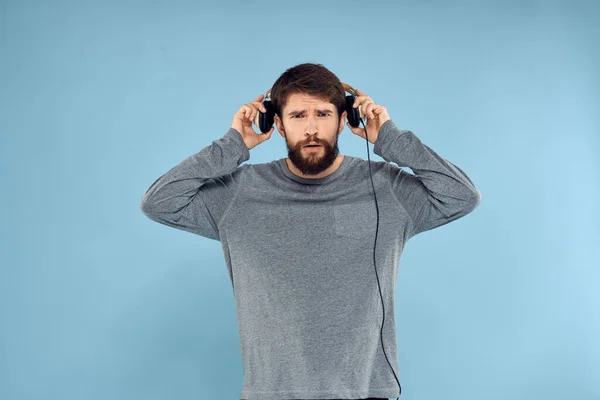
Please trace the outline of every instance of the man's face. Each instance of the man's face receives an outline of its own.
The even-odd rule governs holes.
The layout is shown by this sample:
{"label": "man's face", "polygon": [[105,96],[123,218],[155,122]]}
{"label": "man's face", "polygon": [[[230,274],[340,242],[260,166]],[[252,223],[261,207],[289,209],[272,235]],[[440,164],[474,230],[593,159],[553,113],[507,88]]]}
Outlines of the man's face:
{"label": "man's face", "polygon": [[[288,102],[281,112],[282,118],[276,115],[275,120],[278,130],[285,140],[288,151],[288,156],[293,165],[305,175],[316,175],[330,167],[334,162],[339,154],[338,137],[344,126],[343,122],[346,117],[346,110],[338,119],[336,107],[331,103],[319,98],[302,93],[293,93],[288,96]],[[318,147],[308,147],[311,145],[318,145]]]}

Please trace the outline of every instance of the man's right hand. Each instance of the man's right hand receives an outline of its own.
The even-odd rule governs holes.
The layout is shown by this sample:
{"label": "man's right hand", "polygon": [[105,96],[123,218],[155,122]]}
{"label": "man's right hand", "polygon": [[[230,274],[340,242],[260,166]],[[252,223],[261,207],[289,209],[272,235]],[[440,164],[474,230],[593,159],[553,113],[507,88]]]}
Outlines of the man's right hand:
{"label": "man's right hand", "polygon": [[254,120],[259,110],[264,113],[266,113],[266,109],[262,102],[264,95],[262,94],[252,102],[243,105],[234,116],[231,127],[240,132],[245,143],[249,150],[261,143],[269,139],[275,127],[275,123],[273,126],[267,133],[256,133],[252,126]]}

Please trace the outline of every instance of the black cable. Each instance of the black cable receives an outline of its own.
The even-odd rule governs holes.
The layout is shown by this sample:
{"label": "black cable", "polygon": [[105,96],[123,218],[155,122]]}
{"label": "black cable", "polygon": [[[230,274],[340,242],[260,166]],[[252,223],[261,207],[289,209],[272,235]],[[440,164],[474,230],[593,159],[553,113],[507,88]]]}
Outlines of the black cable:
{"label": "black cable", "polygon": [[378,204],[373,181],[372,176],[370,159],[369,150],[369,146],[368,135],[367,130],[362,118],[358,118],[363,125],[365,132],[367,151],[369,171],[374,195],[377,214],[377,220],[375,240],[373,251],[373,255],[374,267],[378,285],[382,305],[383,313],[383,320],[380,331],[380,336],[383,353],[390,367],[399,386],[399,393],[401,396],[401,385],[393,368],[386,354],[385,349],[383,342],[383,336],[382,334],[385,321],[385,310],[383,298],[380,284],[376,266],[376,245],[378,233],[379,221],[379,211]]}

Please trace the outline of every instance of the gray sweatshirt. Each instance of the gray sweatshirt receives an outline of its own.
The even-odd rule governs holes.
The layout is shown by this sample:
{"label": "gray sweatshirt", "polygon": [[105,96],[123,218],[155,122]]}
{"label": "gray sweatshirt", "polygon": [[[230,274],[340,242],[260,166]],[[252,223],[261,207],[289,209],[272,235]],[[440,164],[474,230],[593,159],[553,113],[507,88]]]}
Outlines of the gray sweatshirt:
{"label": "gray sweatshirt", "polygon": [[[283,158],[266,163],[239,165],[250,158],[249,150],[237,130],[230,128],[224,136],[178,164],[156,180],[141,199],[141,210],[150,220],[221,242],[232,285],[236,309],[244,376],[241,398],[249,400],[395,398],[401,395],[395,376],[401,381],[398,367],[394,302],[399,262],[405,244],[411,237],[461,218],[475,209],[481,201],[481,193],[461,169],[441,157],[409,130],[399,130],[391,119],[381,126],[373,151],[387,162],[370,161],[378,208],[376,208],[367,160],[346,155],[339,168],[328,176],[316,179],[302,178],[291,172]],[[374,247],[377,227],[376,258],[374,263]],[[413,169],[414,175],[399,167]]]}

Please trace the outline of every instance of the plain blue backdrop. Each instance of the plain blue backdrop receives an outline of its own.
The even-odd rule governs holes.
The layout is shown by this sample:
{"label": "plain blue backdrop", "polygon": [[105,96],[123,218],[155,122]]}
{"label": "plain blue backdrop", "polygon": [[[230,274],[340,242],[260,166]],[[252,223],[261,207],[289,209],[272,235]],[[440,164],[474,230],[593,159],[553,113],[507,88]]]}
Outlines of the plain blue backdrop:
{"label": "plain blue backdrop", "polygon": [[[482,193],[482,204],[465,218],[413,238],[404,250],[398,279],[396,319],[403,400],[600,399],[600,198],[600,5],[593,1],[211,1],[4,1],[0,1],[1,242],[0,297],[0,400],[238,399],[242,384],[242,368],[233,294],[220,243],[150,221],[139,208],[142,195],[159,176],[226,133],[238,108],[266,91],[287,68],[303,62],[322,63],[341,79],[385,106],[399,129],[409,129],[436,152],[465,171]],[[261,163],[288,156],[284,140],[276,130],[270,140],[251,150],[250,163]],[[366,142],[346,128],[340,137],[340,153],[367,159]],[[368,144],[372,160],[383,161]]]}

